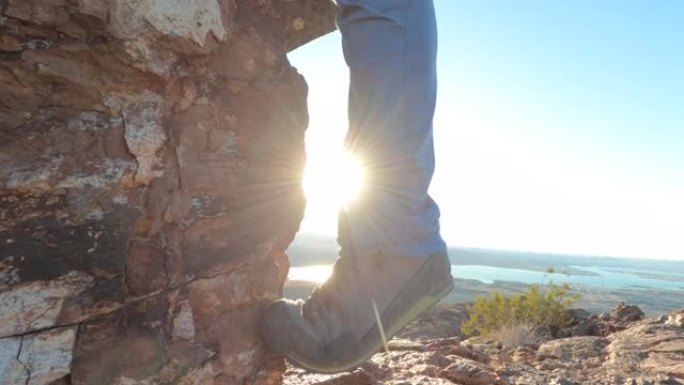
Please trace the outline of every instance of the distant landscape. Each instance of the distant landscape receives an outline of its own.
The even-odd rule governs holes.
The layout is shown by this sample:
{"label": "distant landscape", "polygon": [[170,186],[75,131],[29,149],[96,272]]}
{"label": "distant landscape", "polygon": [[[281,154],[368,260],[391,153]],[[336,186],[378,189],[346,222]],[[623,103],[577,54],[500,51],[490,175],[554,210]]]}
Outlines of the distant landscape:
{"label": "distant landscape", "polygon": [[[667,260],[565,255],[482,249],[450,247],[449,251],[455,288],[442,302],[449,303],[471,302],[478,295],[486,295],[495,290],[508,294],[521,292],[530,284],[553,283],[568,283],[574,292],[581,294],[582,298],[576,306],[594,312],[606,311],[621,301],[639,306],[648,314],[656,315],[677,308],[684,308],[684,262]],[[287,251],[290,258],[292,278],[306,276],[305,272],[313,266],[329,265],[334,262],[338,247],[334,238],[300,234]],[[297,280],[290,279],[286,284],[285,295],[291,298],[306,297],[317,283],[301,278]],[[548,273],[549,268],[553,269],[554,273]]]}

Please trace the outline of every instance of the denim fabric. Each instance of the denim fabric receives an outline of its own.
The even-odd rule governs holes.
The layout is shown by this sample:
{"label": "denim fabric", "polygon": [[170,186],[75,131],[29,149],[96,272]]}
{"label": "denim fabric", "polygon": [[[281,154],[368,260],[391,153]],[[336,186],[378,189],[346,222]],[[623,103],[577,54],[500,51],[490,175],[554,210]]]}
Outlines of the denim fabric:
{"label": "denim fabric", "polygon": [[343,254],[363,255],[379,251],[399,256],[423,257],[444,250],[445,244],[439,234],[439,209],[427,192],[434,170],[434,152],[432,126],[436,95],[436,65],[437,35],[433,2],[429,0],[337,0],[339,7],[337,24],[341,33],[344,56],[350,70],[349,113],[349,129],[346,140],[347,149],[362,161],[366,169],[365,185],[360,198],[342,210],[340,215],[338,240]]}

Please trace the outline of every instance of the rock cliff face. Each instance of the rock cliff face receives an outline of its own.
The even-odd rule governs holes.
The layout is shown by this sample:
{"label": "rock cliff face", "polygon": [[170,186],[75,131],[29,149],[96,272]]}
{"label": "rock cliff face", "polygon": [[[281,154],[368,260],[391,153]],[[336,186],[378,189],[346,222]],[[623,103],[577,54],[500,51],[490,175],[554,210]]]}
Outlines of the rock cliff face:
{"label": "rock cliff face", "polygon": [[262,306],[280,295],[287,261],[284,251],[299,226],[304,203],[300,185],[304,156],[303,136],[307,121],[305,80],[287,63],[285,52],[333,29],[334,8],[328,1],[214,0],[0,0],[0,384],[230,384],[279,382],[283,361],[269,356],[258,337],[256,326]]}

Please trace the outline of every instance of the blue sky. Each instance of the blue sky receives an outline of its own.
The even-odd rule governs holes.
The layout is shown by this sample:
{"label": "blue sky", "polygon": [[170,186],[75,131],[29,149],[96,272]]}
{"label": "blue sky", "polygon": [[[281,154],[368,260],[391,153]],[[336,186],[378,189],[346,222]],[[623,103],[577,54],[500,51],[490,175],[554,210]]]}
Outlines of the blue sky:
{"label": "blue sky", "polygon": [[[684,23],[684,1],[586,1],[436,0],[440,44],[438,61],[439,87],[435,127],[437,169],[431,191],[442,210],[442,235],[452,245],[540,251],[684,260]],[[332,148],[340,148],[346,127],[347,70],[341,54],[339,33],[329,34],[289,54],[290,60],[309,81],[311,121],[307,139],[309,158],[322,172]],[[309,206],[302,231],[334,234],[336,206],[309,191]],[[330,184],[321,173],[314,179]]]}

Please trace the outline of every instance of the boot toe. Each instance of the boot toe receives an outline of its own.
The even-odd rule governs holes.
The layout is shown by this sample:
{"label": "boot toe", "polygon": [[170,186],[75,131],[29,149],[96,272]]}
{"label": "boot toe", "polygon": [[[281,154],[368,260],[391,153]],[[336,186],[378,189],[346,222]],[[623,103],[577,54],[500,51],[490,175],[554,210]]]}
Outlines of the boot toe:
{"label": "boot toe", "polygon": [[302,310],[303,300],[292,301],[285,299],[281,299],[268,306],[264,313],[261,329],[262,336],[266,343],[273,351],[286,357],[293,363],[310,370],[320,371],[330,365],[330,357],[326,354],[322,336],[318,334],[312,324],[303,317]]}
{"label": "boot toe", "polygon": [[261,335],[269,347],[274,351],[280,354],[285,354],[291,350],[293,342],[291,331],[294,325],[294,319],[299,311],[301,305],[297,302],[285,299],[281,299],[273,303],[267,307],[262,318],[261,331]]}

